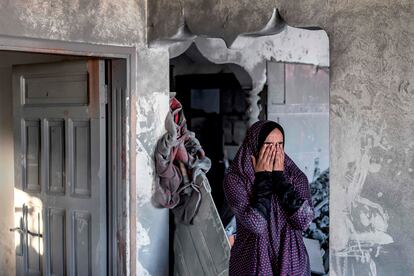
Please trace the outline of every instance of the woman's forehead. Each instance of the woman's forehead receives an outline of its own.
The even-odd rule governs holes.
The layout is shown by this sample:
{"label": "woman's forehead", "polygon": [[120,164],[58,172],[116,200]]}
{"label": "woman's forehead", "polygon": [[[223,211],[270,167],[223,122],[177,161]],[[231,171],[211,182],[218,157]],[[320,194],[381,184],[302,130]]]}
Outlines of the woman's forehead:
{"label": "woman's forehead", "polygon": [[283,136],[282,132],[278,129],[277,128],[273,130],[269,133],[269,134],[266,139],[266,141],[271,141],[275,140],[280,141],[278,140],[283,141]]}

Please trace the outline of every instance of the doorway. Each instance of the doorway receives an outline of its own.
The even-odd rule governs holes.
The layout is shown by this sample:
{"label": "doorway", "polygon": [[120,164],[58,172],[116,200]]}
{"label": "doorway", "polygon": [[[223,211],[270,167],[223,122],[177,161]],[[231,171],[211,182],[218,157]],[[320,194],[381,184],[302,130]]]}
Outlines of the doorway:
{"label": "doorway", "polygon": [[126,88],[126,60],[8,51],[0,51],[1,95],[0,147],[5,153],[1,158],[2,184],[1,202],[6,217],[2,221],[2,234],[1,255],[7,264],[4,273],[21,275],[76,274],[117,274],[123,267],[125,254],[118,250],[120,241],[116,231],[123,226],[118,218],[125,208],[117,197],[125,192],[119,189],[122,175],[120,159],[123,144],[118,140],[123,137],[124,108]]}
{"label": "doorway", "polygon": [[233,73],[219,73],[217,74],[183,75],[175,77],[177,98],[182,103],[186,116],[188,128],[195,133],[206,154],[211,159],[211,167],[207,175],[210,185],[212,189],[211,193],[221,218],[223,225],[227,225],[230,217],[224,195],[222,184],[225,172],[234,153],[232,151],[233,147],[238,146],[242,139],[243,133],[237,132],[243,132],[245,124],[240,124],[240,122],[247,122],[246,113],[247,103],[244,98],[244,92]]}
{"label": "doorway", "polygon": [[[176,93],[176,98],[182,101],[189,128],[200,141],[206,152],[206,156],[215,158],[223,164],[230,163],[242,141],[233,137],[240,136],[243,140],[248,124],[259,119],[266,119],[278,122],[284,127],[288,141],[286,149],[288,154],[305,174],[310,182],[311,196],[316,215],[310,227],[304,235],[304,242],[310,256],[312,273],[324,275],[329,271],[329,210],[328,206],[329,180],[329,68],[300,60],[289,60],[284,62],[266,55],[250,73],[242,76],[243,68],[251,68],[252,57],[260,54],[259,48],[225,49],[220,55],[216,54],[215,44],[198,38],[185,52],[171,59],[171,86]],[[227,74],[228,78],[227,83],[232,76],[238,80],[241,93],[236,93],[238,100],[248,101],[241,113],[246,115],[236,127],[231,127],[230,143],[226,145],[226,124],[223,124],[221,85],[219,80]],[[220,206],[223,193],[220,179],[224,173],[215,169],[213,159],[212,174],[209,178],[213,197],[231,245],[237,233],[235,219],[228,221],[228,216],[223,216],[226,209]],[[234,70],[237,66],[230,61],[239,62],[241,70]],[[238,106],[231,102],[229,107],[233,108]],[[197,246],[199,241],[195,240],[193,244]],[[180,256],[181,252],[177,250],[176,256]],[[270,35],[266,40],[273,41]],[[251,85],[243,84],[243,80]],[[211,146],[211,152],[206,151]],[[245,78],[250,74],[251,78]]]}
{"label": "doorway", "polygon": [[182,104],[187,123],[188,129],[194,132],[205,152],[211,161],[211,167],[206,175],[211,187],[211,194],[223,225],[226,226],[230,221],[233,215],[227,205],[222,185],[225,173],[243,140],[247,129],[249,117],[248,112],[248,92],[252,87],[252,80],[248,73],[241,67],[235,64],[215,64],[205,58],[194,44],[181,55],[170,60],[171,67],[170,72],[171,77],[170,90],[176,92],[176,97]]}
{"label": "doorway", "polygon": [[190,226],[179,222],[173,214],[170,221],[170,275],[228,275],[228,262],[230,255],[230,244],[226,234],[225,226],[232,220],[233,215],[227,203],[222,185],[225,173],[243,141],[248,124],[248,110],[247,91],[251,91],[252,81],[248,73],[241,67],[235,64],[215,64],[206,59],[195,46],[191,46],[186,52],[179,56],[170,60],[170,90],[175,92],[170,95],[176,98],[182,105],[188,130],[194,133],[211,165],[206,175],[208,182],[201,189],[201,202],[197,214]]}

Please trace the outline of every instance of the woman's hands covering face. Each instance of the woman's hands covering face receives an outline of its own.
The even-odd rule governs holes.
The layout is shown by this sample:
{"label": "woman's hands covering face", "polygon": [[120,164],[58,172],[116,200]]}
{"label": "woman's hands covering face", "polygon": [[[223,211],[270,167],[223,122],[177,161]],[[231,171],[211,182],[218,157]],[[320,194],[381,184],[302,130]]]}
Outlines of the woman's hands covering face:
{"label": "woman's hands covering face", "polygon": [[275,147],[271,144],[264,144],[260,150],[259,155],[257,160],[253,155],[252,157],[253,167],[255,168],[255,172],[268,171],[272,171],[274,160],[276,155],[276,151]]}
{"label": "woman's hands covering face", "polygon": [[265,143],[260,150],[259,155],[257,159],[253,156],[251,156],[253,165],[255,172],[268,171],[284,171],[284,151],[282,145],[278,144],[274,145]]}

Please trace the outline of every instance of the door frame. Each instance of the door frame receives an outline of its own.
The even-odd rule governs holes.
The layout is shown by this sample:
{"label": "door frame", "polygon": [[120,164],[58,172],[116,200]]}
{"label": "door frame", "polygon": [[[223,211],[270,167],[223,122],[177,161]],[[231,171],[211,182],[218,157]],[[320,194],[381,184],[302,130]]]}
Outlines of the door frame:
{"label": "door frame", "polygon": [[[110,147],[111,151],[107,153],[112,157],[108,164],[118,164],[114,167],[116,175],[118,175],[118,181],[112,181],[108,178],[108,184],[112,190],[121,191],[114,194],[108,202],[107,206],[107,210],[112,209],[113,205],[122,208],[121,212],[109,212],[108,223],[111,229],[108,233],[113,233],[110,237],[116,237],[116,242],[117,246],[109,246],[113,244],[113,240],[108,240],[108,250],[110,247],[111,252],[108,251],[108,275],[134,275],[136,264],[136,243],[134,238],[136,231],[136,224],[135,219],[130,218],[136,218],[136,209],[134,197],[136,193],[135,185],[131,185],[131,180],[135,179],[131,169],[135,167],[135,151],[133,149],[131,141],[135,140],[136,127],[134,123],[136,116],[135,104],[131,104],[134,95],[132,91],[136,91],[136,87],[135,78],[136,74],[137,52],[136,47],[118,46],[105,45],[79,42],[70,42],[44,39],[19,37],[0,35],[0,50],[34,53],[53,54],[90,57],[97,57],[117,59],[124,59],[126,62],[126,85],[125,92],[118,98],[121,103],[117,103],[121,110],[114,115],[112,129],[116,129],[116,133],[108,132],[108,135],[116,135],[116,137],[121,137],[120,147]],[[112,261],[114,258],[121,261],[115,263]]]}

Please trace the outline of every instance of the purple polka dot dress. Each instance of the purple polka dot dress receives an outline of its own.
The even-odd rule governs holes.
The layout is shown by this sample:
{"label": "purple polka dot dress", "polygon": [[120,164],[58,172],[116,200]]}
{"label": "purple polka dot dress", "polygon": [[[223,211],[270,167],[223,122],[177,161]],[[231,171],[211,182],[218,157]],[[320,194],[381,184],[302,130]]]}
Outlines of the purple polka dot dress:
{"label": "purple polka dot dress", "polygon": [[231,251],[229,267],[229,275],[291,275],[295,276],[310,275],[310,267],[309,258],[302,237],[302,233],[310,224],[314,216],[310,195],[309,184],[306,176],[294,163],[286,154],[283,176],[292,187],[297,197],[300,197],[302,203],[298,209],[293,213],[288,212],[276,194],[271,194],[271,200],[269,212],[269,216],[265,218],[258,210],[252,207],[253,186],[255,178],[255,173],[250,157],[258,151],[258,136],[261,128],[267,121],[258,121],[249,128],[246,137],[225,177],[224,184],[225,195],[230,206],[236,217],[237,227],[237,237]]}

